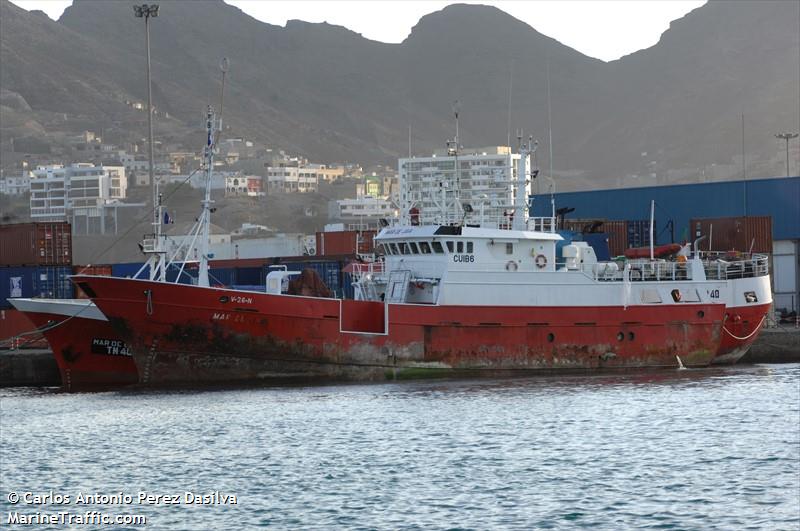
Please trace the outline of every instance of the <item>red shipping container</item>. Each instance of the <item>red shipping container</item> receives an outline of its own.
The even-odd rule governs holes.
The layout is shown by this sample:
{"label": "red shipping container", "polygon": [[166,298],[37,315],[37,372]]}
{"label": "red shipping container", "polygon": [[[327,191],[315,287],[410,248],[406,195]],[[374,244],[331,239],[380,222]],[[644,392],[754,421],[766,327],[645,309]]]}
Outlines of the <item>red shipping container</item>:
{"label": "red shipping container", "polygon": [[377,232],[373,230],[368,230],[364,231],[352,231],[316,232],[316,248],[318,256],[344,255],[365,254],[371,254],[374,249],[374,238]]}
{"label": "red shipping container", "polygon": [[627,221],[605,221],[603,225],[599,230],[608,234],[609,238],[609,250],[612,257],[623,255],[628,246],[627,233]]}
{"label": "red shipping container", "polygon": [[[73,268],[73,274],[97,275],[100,276],[112,276],[112,265],[87,265],[83,266],[79,265],[75,265]],[[75,297],[81,299],[87,299],[89,298],[76,284],[74,288],[75,292]]]}
{"label": "red shipping container", "polygon": [[691,219],[690,224],[692,241],[701,236],[706,236],[706,239],[699,243],[700,250],[723,251],[735,251],[746,252],[750,251],[758,253],[772,253],[772,216],[751,216],[747,217],[738,217]]}
{"label": "red shipping container", "polygon": [[36,222],[30,223],[0,225],[0,266],[57,266],[72,265],[72,254],[71,225],[66,222]]}

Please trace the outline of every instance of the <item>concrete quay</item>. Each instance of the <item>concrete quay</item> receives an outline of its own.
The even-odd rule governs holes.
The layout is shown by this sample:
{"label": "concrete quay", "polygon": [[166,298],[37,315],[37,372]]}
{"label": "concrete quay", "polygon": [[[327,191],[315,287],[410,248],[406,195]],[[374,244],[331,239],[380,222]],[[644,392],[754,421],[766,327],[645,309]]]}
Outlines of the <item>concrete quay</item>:
{"label": "concrete quay", "polygon": [[48,349],[19,349],[17,350],[0,350],[0,387],[51,386],[61,386],[61,379],[60,374],[52,352]]}

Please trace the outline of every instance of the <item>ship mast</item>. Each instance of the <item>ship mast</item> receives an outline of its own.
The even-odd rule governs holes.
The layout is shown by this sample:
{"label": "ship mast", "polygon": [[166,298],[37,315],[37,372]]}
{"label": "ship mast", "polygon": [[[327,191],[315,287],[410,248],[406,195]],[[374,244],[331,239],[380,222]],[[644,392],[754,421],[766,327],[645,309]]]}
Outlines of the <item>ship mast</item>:
{"label": "ship mast", "polygon": [[[447,142],[447,155],[454,158],[454,164],[453,179],[452,186],[446,179],[442,188],[442,212],[443,224],[450,224],[451,222],[460,222],[463,218],[463,207],[461,203],[460,171],[459,162],[460,143],[459,134],[459,122],[460,100],[455,100],[452,106],[455,122],[455,135],[453,140]],[[447,188],[452,188],[452,219],[448,213],[447,196]]]}
{"label": "ship mast", "polygon": [[538,143],[534,142],[530,135],[526,144],[522,142],[522,135],[520,131],[518,135],[519,150],[520,158],[518,163],[517,172],[516,189],[514,207],[514,217],[512,225],[512,230],[527,230],[527,223],[529,212],[528,193],[529,161],[530,155],[536,151]]}
{"label": "ship mast", "polygon": [[214,202],[211,198],[211,188],[213,173],[214,156],[216,148],[215,136],[216,132],[216,117],[212,107],[209,105],[207,109],[207,119],[206,123],[207,133],[207,144],[204,149],[204,153],[206,170],[206,182],[204,198],[202,202],[202,212],[198,221],[200,225],[200,239],[201,251],[199,260],[198,283],[199,286],[209,286],[208,267],[208,257],[210,250],[209,238],[210,232],[210,220],[213,210],[212,205]]}
{"label": "ship mast", "polygon": [[222,84],[220,100],[220,112],[218,121],[212,106],[208,105],[206,126],[207,130],[207,144],[204,150],[207,177],[204,196],[202,203],[202,212],[199,220],[201,237],[201,250],[199,262],[198,286],[209,287],[208,263],[210,252],[210,233],[211,215],[216,209],[211,206],[215,203],[211,198],[211,191],[214,162],[214,157],[222,130],[222,114],[224,99],[225,78],[229,67],[229,61],[225,56],[220,63],[220,69],[222,73]]}

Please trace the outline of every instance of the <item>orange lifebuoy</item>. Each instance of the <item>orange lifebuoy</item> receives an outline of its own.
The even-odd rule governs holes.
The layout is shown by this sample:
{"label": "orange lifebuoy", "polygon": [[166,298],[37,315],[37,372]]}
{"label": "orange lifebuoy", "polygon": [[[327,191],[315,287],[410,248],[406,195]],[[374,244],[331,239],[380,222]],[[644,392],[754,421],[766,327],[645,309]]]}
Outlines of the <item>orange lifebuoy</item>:
{"label": "orange lifebuoy", "polygon": [[547,258],[542,254],[540,254],[536,256],[534,260],[535,264],[539,269],[543,269],[547,264]]}

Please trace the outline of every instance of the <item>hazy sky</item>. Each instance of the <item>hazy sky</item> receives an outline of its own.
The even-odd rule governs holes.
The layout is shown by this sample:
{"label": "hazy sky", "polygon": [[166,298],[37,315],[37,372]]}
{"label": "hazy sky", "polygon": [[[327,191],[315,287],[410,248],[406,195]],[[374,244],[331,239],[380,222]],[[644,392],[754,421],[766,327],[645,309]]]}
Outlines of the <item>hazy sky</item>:
{"label": "hazy sky", "polygon": [[[472,1],[454,2],[430,0],[375,0],[371,1],[335,0],[226,0],[255,18],[268,23],[283,26],[289,19],[299,19],[311,22],[324,22],[344,26],[372,40],[395,43],[405,40],[412,28],[422,16],[453,3],[472,3],[493,5],[521,20],[543,33],[587,55],[608,61],[656,44],[660,36],[668,27],[671,21],[704,4],[706,0],[598,0]],[[56,20],[72,1],[66,0],[11,0],[15,4],[29,10],[40,9]],[[162,10],[169,4],[162,0]],[[148,0],[135,0],[130,5]]]}

